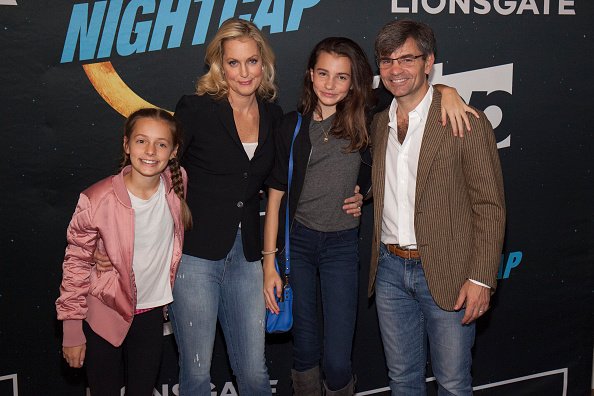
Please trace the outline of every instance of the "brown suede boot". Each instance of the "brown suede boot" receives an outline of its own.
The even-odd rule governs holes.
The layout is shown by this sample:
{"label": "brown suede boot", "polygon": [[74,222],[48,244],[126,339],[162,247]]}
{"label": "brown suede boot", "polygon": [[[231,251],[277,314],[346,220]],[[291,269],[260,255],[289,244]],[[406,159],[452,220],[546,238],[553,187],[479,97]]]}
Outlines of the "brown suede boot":
{"label": "brown suede boot", "polygon": [[313,368],[302,372],[292,369],[291,373],[293,392],[295,396],[322,396],[319,365]]}
{"label": "brown suede boot", "polygon": [[326,383],[324,381],[324,395],[329,396],[352,396],[356,393],[355,392],[356,377],[353,377],[349,383],[344,387],[341,389],[335,391],[331,390],[327,387]]}

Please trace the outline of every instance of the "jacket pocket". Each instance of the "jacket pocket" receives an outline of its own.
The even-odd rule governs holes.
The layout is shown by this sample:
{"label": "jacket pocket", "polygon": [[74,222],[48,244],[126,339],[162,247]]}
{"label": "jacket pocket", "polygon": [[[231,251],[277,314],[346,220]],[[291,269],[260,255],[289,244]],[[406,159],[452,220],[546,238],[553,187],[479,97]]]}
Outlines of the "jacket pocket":
{"label": "jacket pocket", "polygon": [[95,297],[109,307],[115,308],[116,304],[116,298],[118,287],[118,282],[119,274],[114,267],[111,271],[102,272],[98,272],[94,266],[91,272],[89,294]]}

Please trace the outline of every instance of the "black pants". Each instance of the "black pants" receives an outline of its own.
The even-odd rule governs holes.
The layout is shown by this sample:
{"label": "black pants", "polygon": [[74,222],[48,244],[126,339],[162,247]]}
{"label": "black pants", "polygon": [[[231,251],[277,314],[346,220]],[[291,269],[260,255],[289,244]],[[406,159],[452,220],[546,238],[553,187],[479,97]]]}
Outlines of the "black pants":
{"label": "black pants", "polygon": [[121,385],[125,383],[127,396],[151,396],[158,376],[162,354],[163,338],[163,311],[159,307],[134,317],[131,327],[121,347],[115,347],[94,332],[87,323],[83,321],[83,328],[87,341],[85,363],[89,387],[93,396],[120,396]]}

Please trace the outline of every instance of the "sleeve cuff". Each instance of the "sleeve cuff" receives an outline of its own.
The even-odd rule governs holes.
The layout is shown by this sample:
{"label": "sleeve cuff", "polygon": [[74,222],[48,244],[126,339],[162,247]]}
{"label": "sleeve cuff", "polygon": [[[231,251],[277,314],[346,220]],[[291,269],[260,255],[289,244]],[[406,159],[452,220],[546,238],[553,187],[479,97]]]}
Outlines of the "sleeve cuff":
{"label": "sleeve cuff", "polygon": [[63,341],[62,346],[69,347],[78,346],[86,343],[86,338],[83,331],[82,326],[82,320],[63,320]]}
{"label": "sleeve cuff", "polygon": [[491,287],[485,284],[469,278],[468,280],[475,284],[485,287],[490,289]]}
{"label": "sleeve cuff", "polygon": [[286,192],[287,188],[286,184],[283,184],[279,182],[272,176],[271,176],[266,180],[265,184],[269,187],[279,191],[283,191]]}

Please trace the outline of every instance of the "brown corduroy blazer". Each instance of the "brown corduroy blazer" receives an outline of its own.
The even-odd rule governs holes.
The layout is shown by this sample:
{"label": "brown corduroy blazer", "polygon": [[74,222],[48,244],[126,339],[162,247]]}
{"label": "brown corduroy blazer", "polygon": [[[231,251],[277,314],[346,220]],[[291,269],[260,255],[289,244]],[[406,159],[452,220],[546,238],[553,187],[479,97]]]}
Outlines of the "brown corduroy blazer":
{"label": "brown corduroy blazer", "polygon": [[[505,221],[505,208],[502,173],[493,130],[485,115],[481,112],[479,120],[471,116],[471,130],[462,138],[452,136],[450,124],[444,128],[440,123],[441,94],[435,89],[425,128],[420,151],[417,176],[414,222],[416,239],[429,289],[438,306],[445,310],[452,310],[461,287],[468,278],[489,285],[494,292],[504,237]],[[373,295],[380,248],[384,195],[386,151],[389,129],[389,108],[374,117],[371,128],[373,163],[374,231],[373,235],[368,293]]]}

